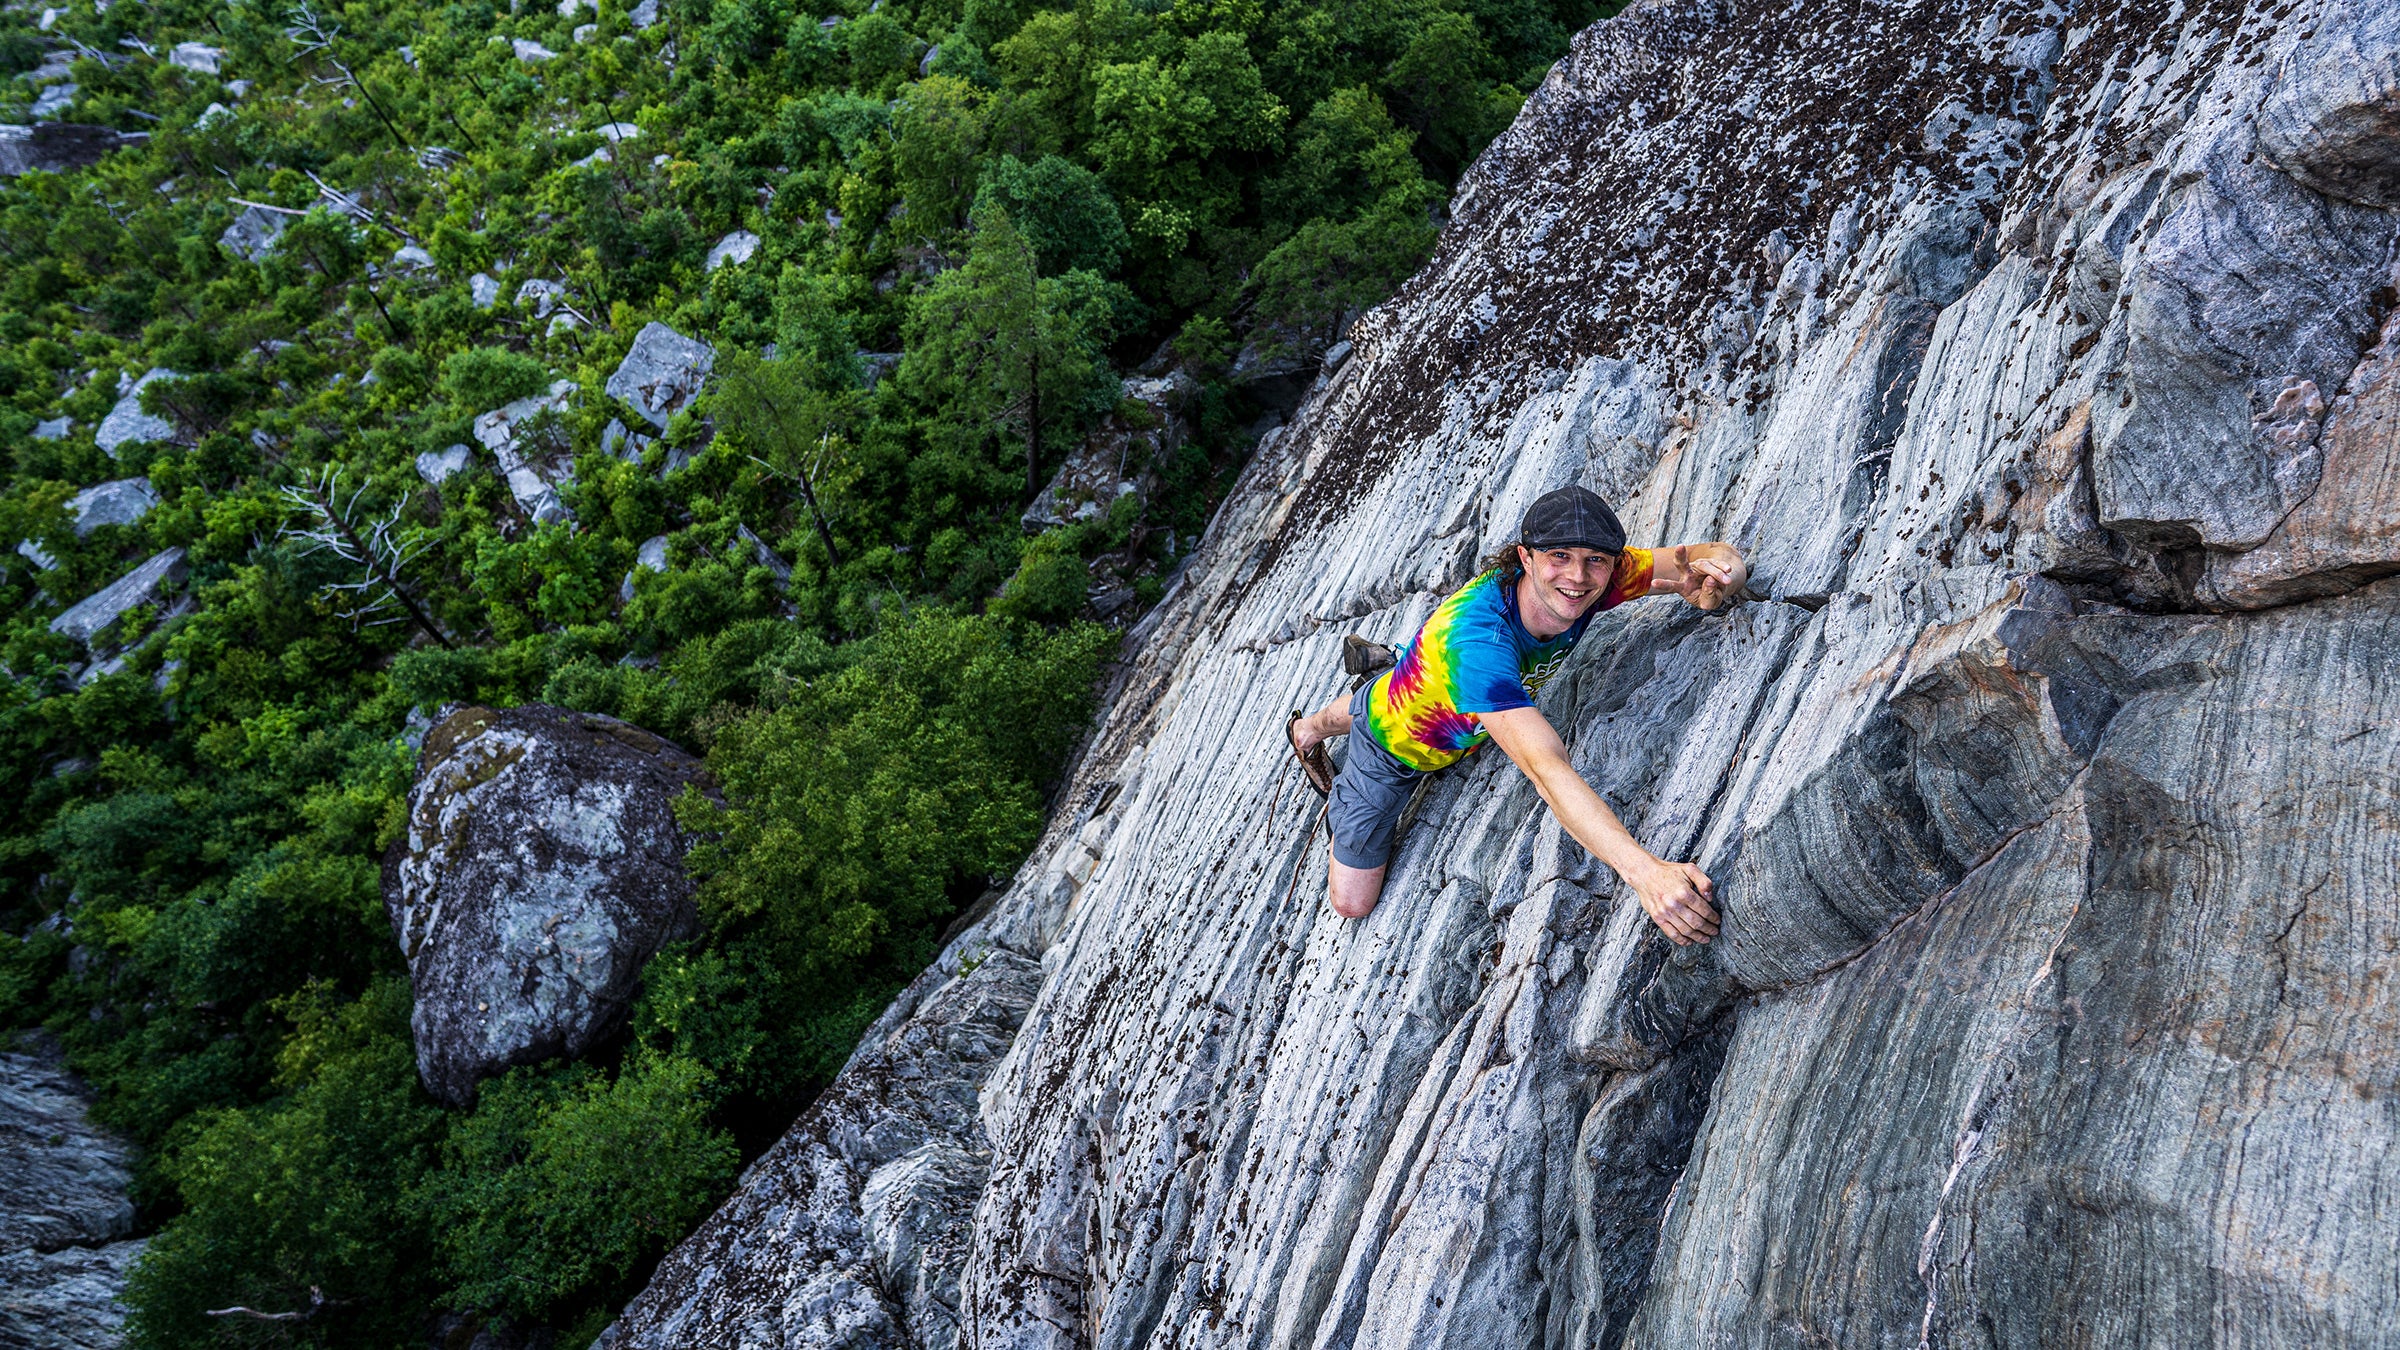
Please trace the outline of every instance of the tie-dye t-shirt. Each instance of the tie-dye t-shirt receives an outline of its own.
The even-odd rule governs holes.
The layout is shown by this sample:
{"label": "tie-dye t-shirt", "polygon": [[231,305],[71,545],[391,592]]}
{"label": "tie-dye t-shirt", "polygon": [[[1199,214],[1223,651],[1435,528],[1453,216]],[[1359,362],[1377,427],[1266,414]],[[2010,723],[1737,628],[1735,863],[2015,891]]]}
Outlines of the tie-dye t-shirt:
{"label": "tie-dye t-shirt", "polygon": [[1483,573],[1447,599],[1429,616],[1394,668],[1377,679],[1369,701],[1368,729],[1377,742],[1403,763],[1427,772],[1456,762],[1488,738],[1478,714],[1532,706],[1533,696],[1558,671],[1596,613],[1648,592],[1653,574],[1650,551],[1628,548],[1621,554],[1608,588],[1597,604],[1566,632],[1544,641],[1530,634],[1516,612],[1513,583],[1504,583],[1497,571]]}

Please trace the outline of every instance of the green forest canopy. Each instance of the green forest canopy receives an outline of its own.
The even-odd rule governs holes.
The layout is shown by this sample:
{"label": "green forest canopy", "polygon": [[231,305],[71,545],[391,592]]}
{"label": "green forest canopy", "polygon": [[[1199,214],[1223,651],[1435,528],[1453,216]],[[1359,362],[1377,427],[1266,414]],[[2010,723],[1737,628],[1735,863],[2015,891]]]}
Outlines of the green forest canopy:
{"label": "green forest canopy", "polygon": [[[1153,603],[1238,466],[1257,412],[1230,371],[1236,357],[1321,346],[1427,256],[1449,186],[1606,0],[924,0],[794,10],[786,0],[405,4],[80,0],[53,14],[0,13],[0,123],[50,116],[147,135],[88,168],[0,181],[0,613],[0,751],[14,784],[0,828],[0,1023],[53,1033],[98,1092],[97,1116],[144,1146],[135,1195],[153,1241],[129,1292],[136,1344],[420,1344],[443,1312],[588,1340],[820,1087],[957,909],[1023,860],[1115,636],[1084,602],[1095,578]],[[408,723],[445,702],[537,700],[624,717],[704,752],[726,802],[687,801],[707,933],[653,960],[629,1035],[606,1059],[514,1070],[465,1113],[437,1108],[415,1079],[406,984],[377,877],[414,767]],[[1030,541],[1019,521],[1037,485],[1098,424],[1149,419],[1119,382],[1137,364],[1194,376],[1193,436],[1157,465],[1151,493]],[[609,423],[656,431],[600,391],[639,331],[655,321],[716,348],[711,390],[632,453]],[[524,433],[574,469],[555,511],[528,512],[481,449],[435,486],[417,461],[468,444],[476,416],[568,380],[576,389]],[[83,641],[51,630],[61,612],[165,549],[183,549],[184,581]],[[884,794],[944,804],[976,827],[854,845]],[[132,522],[77,529],[76,492],[145,478],[157,504]],[[377,571],[310,541],[341,519],[385,523],[394,551]],[[94,433],[129,383],[149,371],[144,435],[103,451]],[[243,215],[281,228],[253,257],[221,240]],[[207,1316],[228,1304],[318,1311],[284,1323]],[[758,236],[750,257],[709,267],[711,249],[738,230]],[[637,548],[662,535],[667,566],[636,569]],[[788,790],[834,762],[836,791]]]}

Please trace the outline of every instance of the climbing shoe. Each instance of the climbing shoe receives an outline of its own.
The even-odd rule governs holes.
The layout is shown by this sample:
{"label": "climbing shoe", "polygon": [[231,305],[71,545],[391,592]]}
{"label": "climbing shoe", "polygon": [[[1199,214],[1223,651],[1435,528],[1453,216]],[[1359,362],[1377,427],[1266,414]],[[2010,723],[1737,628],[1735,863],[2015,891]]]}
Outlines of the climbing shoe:
{"label": "climbing shoe", "polygon": [[1392,648],[1351,634],[1344,637],[1343,644],[1343,664],[1346,673],[1354,677],[1371,677],[1396,666],[1397,657]]}
{"label": "climbing shoe", "polygon": [[1307,714],[1294,710],[1287,721],[1287,737],[1311,787],[1321,797],[1328,797],[1335,775],[1322,741],[1303,753],[1296,739],[1297,722]]}

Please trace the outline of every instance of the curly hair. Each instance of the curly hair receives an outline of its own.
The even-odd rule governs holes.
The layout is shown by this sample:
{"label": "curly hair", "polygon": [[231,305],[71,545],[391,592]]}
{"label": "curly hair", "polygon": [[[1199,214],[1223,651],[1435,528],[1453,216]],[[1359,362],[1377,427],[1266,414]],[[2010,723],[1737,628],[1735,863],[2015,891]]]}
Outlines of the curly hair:
{"label": "curly hair", "polygon": [[1513,542],[1503,546],[1483,560],[1478,567],[1478,573],[1496,571],[1500,573],[1500,580],[1504,583],[1514,582],[1524,571],[1518,550],[1526,546],[1519,542]]}

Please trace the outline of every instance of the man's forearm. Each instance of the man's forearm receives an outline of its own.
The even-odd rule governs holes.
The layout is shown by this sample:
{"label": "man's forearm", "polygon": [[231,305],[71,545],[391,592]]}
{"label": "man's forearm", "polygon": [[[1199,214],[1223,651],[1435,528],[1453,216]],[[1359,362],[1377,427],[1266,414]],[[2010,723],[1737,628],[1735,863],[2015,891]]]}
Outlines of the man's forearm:
{"label": "man's forearm", "polygon": [[1584,848],[1629,882],[1638,867],[1658,861],[1633,837],[1610,806],[1571,768],[1561,762],[1533,779],[1538,792],[1566,832]]}

